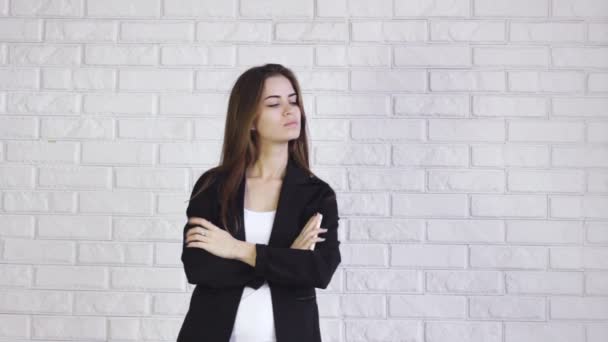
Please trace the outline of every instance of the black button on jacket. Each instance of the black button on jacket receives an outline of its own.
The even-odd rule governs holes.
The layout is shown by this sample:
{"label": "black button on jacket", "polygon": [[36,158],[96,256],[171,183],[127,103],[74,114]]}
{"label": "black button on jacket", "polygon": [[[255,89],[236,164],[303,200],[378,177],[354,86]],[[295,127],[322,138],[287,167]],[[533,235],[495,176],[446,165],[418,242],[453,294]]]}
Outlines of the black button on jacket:
{"label": "black button on jacket", "polygon": [[[254,267],[240,261],[218,257],[200,248],[187,248],[185,241],[186,231],[194,226],[186,224],[184,228],[181,258],[188,282],[195,285],[189,307],[176,342],[228,342],[232,332],[240,299],[245,286],[258,288],[267,280],[271,293],[277,342],[321,342],[318,307],[315,288],[326,289],[341,260],[338,236],[339,217],[335,192],[327,183],[298,166],[290,155],[280,191],[279,200],[268,245],[256,244],[256,262]],[[187,217],[202,217],[221,227],[217,182],[215,182],[191,201],[187,209]],[[314,251],[289,248],[310,217],[318,211],[323,215],[321,226],[329,231],[318,235],[327,239],[316,243]],[[246,242],[243,221],[245,182],[244,176],[239,188],[236,214],[241,226],[235,238]],[[192,192],[196,193],[210,172],[206,171],[197,181]]]}

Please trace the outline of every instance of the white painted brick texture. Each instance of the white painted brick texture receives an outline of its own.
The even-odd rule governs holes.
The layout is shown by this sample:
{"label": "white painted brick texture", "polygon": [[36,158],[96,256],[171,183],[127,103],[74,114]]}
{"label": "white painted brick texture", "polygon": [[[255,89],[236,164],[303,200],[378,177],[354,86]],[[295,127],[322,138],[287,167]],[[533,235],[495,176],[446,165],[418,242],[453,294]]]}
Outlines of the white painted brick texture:
{"label": "white painted brick texture", "polygon": [[187,198],[198,175],[219,161],[229,91],[237,76],[250,66],[276,61],[293,69],[301,82],[309,123],[312,168],[338,192],[342,262],[327,290],[317,291],[323,341],[508,342],[608,342],[608,0],[85,0],[0,0],[0,341],[175,341],[194,287],[187,283],[179,258]]}

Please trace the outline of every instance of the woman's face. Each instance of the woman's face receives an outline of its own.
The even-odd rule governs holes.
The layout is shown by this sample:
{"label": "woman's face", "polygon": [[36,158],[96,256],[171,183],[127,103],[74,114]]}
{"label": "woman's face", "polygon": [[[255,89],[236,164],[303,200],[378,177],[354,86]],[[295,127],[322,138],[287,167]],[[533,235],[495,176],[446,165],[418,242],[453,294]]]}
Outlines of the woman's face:
{"label": "woman's face", "polygon": [[[271,142],[286,142],[298,138],[300,134],[301,120],[301,112],[297,102],[297,96],[289,80],[282,75],[270,77],[265,80],[263,92],[258,108],[258,116],[254,123],[254,127],[260,139],[267,140]],[[291,122],[295,122],[295,124],[285,125]]]}

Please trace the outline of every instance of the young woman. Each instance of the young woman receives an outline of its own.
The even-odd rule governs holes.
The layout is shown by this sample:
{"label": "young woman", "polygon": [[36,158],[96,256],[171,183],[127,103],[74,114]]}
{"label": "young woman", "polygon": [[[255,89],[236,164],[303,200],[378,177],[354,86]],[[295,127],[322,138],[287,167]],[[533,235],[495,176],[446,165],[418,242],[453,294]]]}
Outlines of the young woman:
{"label": "young woman", "polygon": [[220,165],[203,173],[195,183],[187,210],[188,221],[184,228],[182,259],[188,283],[195,284],[189,308],[178,336],[177,342],[299,342],[321,342],[319,316],[315,288],[326,289],[341,260],[338,236],[339,217],[335,192],[327,183],[316,176],[309,169],[306,121],[299,84],[292,71],[278,64],[267,64],[246,70],[237,80],[230,94]]}

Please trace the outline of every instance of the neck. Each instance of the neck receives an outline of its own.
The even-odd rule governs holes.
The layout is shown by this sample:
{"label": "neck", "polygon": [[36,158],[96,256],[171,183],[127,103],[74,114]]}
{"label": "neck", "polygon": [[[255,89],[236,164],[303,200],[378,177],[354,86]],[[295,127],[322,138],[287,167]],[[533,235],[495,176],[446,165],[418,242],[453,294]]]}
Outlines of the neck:
{"label": "neck", "polygon": [[256,178],[262,181],[282,180],[284,178],[288,161],[288,156],[287,151],[283,152],[270,154],[262,152],[257,160],[251,166],[247,172],[247,178]]}

